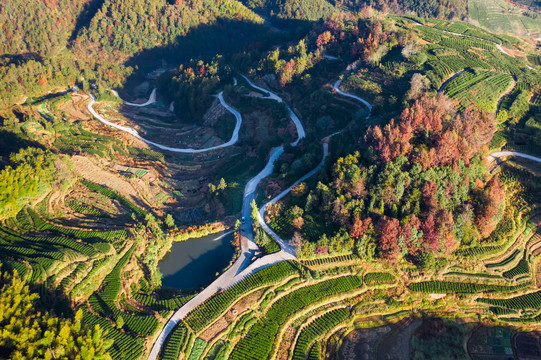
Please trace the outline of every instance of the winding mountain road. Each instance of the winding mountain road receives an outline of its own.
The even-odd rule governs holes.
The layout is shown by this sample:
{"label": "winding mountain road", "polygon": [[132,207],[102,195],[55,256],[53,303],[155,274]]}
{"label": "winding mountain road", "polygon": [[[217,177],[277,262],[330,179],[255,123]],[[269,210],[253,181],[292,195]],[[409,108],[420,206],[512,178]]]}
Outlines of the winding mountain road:
{"label": "winding mountain road", "polygon": [[[292,146],[296,146],[302,138],[306,136],[304,128],[301,121],[292,109],[286,104],[291,120],[293,121],[297,129],[298,138],[295,142],[291,143]],[[280,103],[284,102],[282,98],[268,90],[260,87],[251,82],[249,78],[244,75],[241,76],[248,82],[248,84],[252,87],[267,94],[267,96],[259,98],[263,99],[269,99],[274,100]]]}
{"label": "winding mountain road", "polygon": [[[295,259],[295,249],[288,243],[277,235],[264,221],[264,214],[268,206],[284,198],[291,190],[297,184],[316,174],[322,167],[328,155],[328,138],[341,132],[336,132],[323,140],[323,156],[321,161],[317,166],[271,200],[264,204],[258,212],[258,220],[261,226],[279,245],[281,249],[279,252],[264,256],[252,262],[253,255],[258,248],[253,239],[253,235],[251,231],[251,203],[255,196],[257,187],[261,180],[273,173],[274,164],[284,150],[282,145],[271,150],[266,166],[253,178],[247,183],[244,192],[242,215],[246,219],[246,223],[241,227],[241,235],[246,238],[246,242],[241,242],[241,254],[234,264],[210,285],[175,312],[165,325],[155,342],[148,357],[149,360],[156,360],[159,355],[167,337],[180,321],[189,313],[217,292],[226,289],[262,269],[282,261]],[[541,158],[517,152],[504,151],[492,153],[489,157],[495,159],[508,156],[517,156],[529,159],[541,163]],[[357,96],[339,90],[341,80],[337,80],[333,87],[338,94],[355,99],[367,106],[371,114],[372,106],[367,101]],[[290,145],[296,146],[305,133],[302,123],[289,107],[291,117],[297,127],[298,139]],[[268,94],[262,99],[272,99],[279,102],[284,102],[281,98],[269,91],[253,84],[248,78],[244,77],[251,86]]]}
{"label": "winding mountain road", "polygon": [[541,163],[541,158],[526,154],[518,152],[512,151],[501,151],[499,152],[495,152],[489,155],[488,158],[492,160],[495,160],[511,156],[519,157],[531,160],[536,162]]}
{"label": "winding mountain road", "polygon": [[349,93],[343,92],[345,91],[340,90],[340,86],[343,80],[344,79],[338,79],[333,85],[333,89],[339,94],[346,97],[352,98],[359,101],[365,105],[369,110],[369,112],[366,117],[367,120],[371,115],[372,111],[372,105],[367,101],[355,95]]}
{"label": "winding mountain road", "polygon": [[[96,99],[94,95],[91,95],[92,100],[88,105],[88,109],[95,118],[107,125],[122,131],[126,132],[148,144],[152,145],[160,149],[177,153],[201,153],[223,148],[231,146],[238,142],[240,128],[242,124],[242,116],[238,111],[226,103],[223,97],[223,92],[220,92],[216,97],[218,98],[222,106],[223,106],[236,117],[236,124],[231,139],[227,142],[216,146],[203,149],[179,148],[175,148],[167,146],[145,139],[133,128],[116,124],[107,120],[97,113],[93,108]],[[150,99],[144,104],[137,104],[125,103],[133,106],[145,106],[149,104]],[[150,97],[152,98],[154,94],[154,102],[155,100],[155,92],[154,90]]]}
{"label": "winding mountain road", "polygon": [[125,101],[121,98],[116,90],[111,90],[112,93],[117,97],[122,100],[125,105],[127,105],[135,107],[144,107],[152,104],[156,102],[156,94],[157,90],[155,87],[151,93],[148,100],[144,103],[140,104],[136,103],[133,103]]}
{"label": "winding mountain road", "polygon": [[[285,260],[295,259],[294,253],[289,247],[276,253],[262,257],[251,263],[253,257],[258,248],[251,231],[251,203],[255,197],[257,186],[262,179],[272,174],[275,162],[284,151],[282,145],[271,150],[267,164],[255,177],[248,181],[245,188],[242,210],[241,212],[246,221],[241,228],[241,235],[246,240],[241,242],[241,254],[232,266],[207,287],[175,312],[167,322],[154,344],[148,357],[149,360],[157,359],[168,335],[185,316],[217,292],[227,288],[241,281],[248,276],[264,268]],[[291,118],[297,128],[298,139],[290,145],[296,146],[305,135],[305,130],[300,120],[288,106]],[[281,98],[265,89],[260,88],[252,84],[248,77],[243,77],[254,87],[269,94],[266,98],[281,102]],[[280,239],[280,246],[285,245],[285,241]],[[324,149],[324,155],[329,153]]]}
{"label": "winding mountain road", "polygon": [[[175,312],[166,325],[155,342],[148,359],[156,360],[167,337],[181,319],[215,293],[231,286],[262,269],[282,261],[295,259],[295,249],[272,230],[264,221],[264,213],[269,205],[280,200],[288,194],[294,186],[317,173],[322,167],[328,155],[328,141],[323,141],[323,156],[321,161],[317,166],[271,200],[262,206],[258,213],[258,220],[261,226],[280,246],[280,251],[260,258],[251,263],[247,267],[243,268],[251,259],[258,248],[253,239],[253,235],[251,231],[251,203],[254,198],[259,182],[273,172],[274,164],[283,152],[283,146],[276,147],[271,150],[268,161],[264,169],[248,182],[245,187],[242,214],[246,221],[241,228],[241,235],[248,240],[241,245],[242,253],[232,267],[225,272],[208,287]],[[286,104],[291,118],[297,129],[298,139],[290,145],[297,146],[300,140],[305,137],[305,131],[300,120],[290,107]],[[243,75],[244,79],[253,87],[267,94],[263,99],[271,99],[281,103],[283,102],[282,98],[271,92],[252,83],[248,78]],[[337,90],[341,94],[359,100],[371,110],[371,105],[362,98]],[[340,132],[336,132],[328,137],[335,135]]]}
{"label": "winding mountain road", "polygon": [[[254,198],[259,181],[272,174],[275,162],[284,151],[283,146],[276,147],[271,150],[266,166],[253,178],[246,184],[243,201],[242,214],[246,221],[241,228],[241,235],[246,238],[245,242],[241,242],[241,255],[230,268],[219,277],[210,285],[175,312],[165,325],[155,342],[148,357],[148,360],[156,360],[169,334],[186,315],[217,292],[227,288],[239,282],[264,268],[283,261],[295,259],[295,250],[292,246],[282,239],[265,223],[263,216],[268,205],[278,201],[287,195],[295,185],[316,174],[322,167],[328,155],[328,138],[341,132],[337,132],[323,139],[323,156],[321,161],[317,166],[271,200],[262,206],[258,214],[258,220],[263,229],[279,244],[281,251],[264,256],[251,262],[254,254],[259,248],[254,242],[251,228],[251,203]],[[296,147],[300,140],[305,137],[305,131],[300,120],[288,105],[291,118],[297,128],[298,140],[290,144]],[[251,86],[268,94],[262,99],[272,99],[279,102],[284,102],[280,97],[267,90],[253,84],[247,77],[243,76]],[[364,99],[352,96],[362,102],[371,107]]]}

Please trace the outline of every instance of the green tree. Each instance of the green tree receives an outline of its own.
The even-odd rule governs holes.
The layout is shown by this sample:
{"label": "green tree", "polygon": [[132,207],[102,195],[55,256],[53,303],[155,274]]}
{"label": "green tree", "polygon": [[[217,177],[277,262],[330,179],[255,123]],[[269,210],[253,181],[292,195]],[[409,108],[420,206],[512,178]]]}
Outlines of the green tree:
{"label": "green tree", "polygon": [[118,329],[121,329],[124,325],[125,322],[122,316],[120,315],[119,315],[116,320],[116,325]]}
{"label": "green tree", "polygon": [[171,214],[167,214],[166,218],[165,219],[165,223],[167,227],[171,229],[175,227],[175,222]]}
{"label": "green tree", "polygon": [[219,183],[217,187],[216,186],[217,190],[224,192],[223,191],[227,188],[227,184],[225,180],[223,179],[225,178],[221,178]]}
{"label": "green tree", "polygon": [[74,319],[63,319],[52,316],[47,313],[41,313],[36,307],[39,295],[30,291],[28,286],[15,271],[13,274],[4,273],[0,275],[0,310],[0,352],[2,358],[25,359],[81,359],[85,360],[98,359],[111,359],[106,350],[113,343],[102,340],[103,332],[97,324],[92,330],[83,324],[82,310],[78,311]]}

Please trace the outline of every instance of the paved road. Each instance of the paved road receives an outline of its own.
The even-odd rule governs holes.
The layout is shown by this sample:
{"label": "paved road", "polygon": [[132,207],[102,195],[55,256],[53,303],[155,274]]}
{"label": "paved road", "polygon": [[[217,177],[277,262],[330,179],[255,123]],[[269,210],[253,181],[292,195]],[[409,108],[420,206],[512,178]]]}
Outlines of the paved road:
{"label": "paved road", "polygon": [[[179,322],[183,318],[190,312],[220,290],[225,289],[241,281],[248,276],[264,268],[285,260],[294,259],[294,253],[290,248],[258,259],[252,263],[251,262],[255,252],[259,250],[257,245],[254,241],[251,229],[251,203],[255,196],[257,186],[262,179],[272,174],[275,162],[284,151],[283,146],[279,146],[271,150],[267,164],[260,172],[246,184],[244,194],[243,205],[241,213],[245,219],[245,223],[241,225],[241,236],[245,238],[245,241],[241,241],[241,255],[230,268],[219,277],[210,285],[184,305],[176,311],[168,321],[155,342],[148,357],[149,360],[156,360],[167,337]],[[299,139],[290,145],[296,146],[301,138],[305,137],[305,130],[297,116],[290,110],[290,115],[297,129]],[[281,102],[282,99],[271,93],[268,98]],[[286,243],[281,239],[280,245]],[[325,157],[328,151],[324,149]],[[312,175],[318,170],[312,170]],[[264,91],[268,91],[257,87],[255,87]],[[250,83],[249,79],[245,77]]]}
{"label": "paved road", "polygon": [[[159,144],[143,138],[134,128],[118,125],[107,120],[97,113],[93,108],[96,99],[94,95],[91,94],[92,100],[88,105],[88,109],[93,116],[103,123],[122,131],[126,132],[143,141],[160,149],[177,153],[201,153],[231,146],[238,142],[239,133],[242,122],[242,116],[238,111],[226,103],[223,97],[223,92],[220,92],[217,97],[222,105],[236,117],[236,124],[231,139],[226,143],[212,147],[203,149],[197,149],[175,148]],[[138,105],[145,106],[144,104],[140,104]]]}
{"label": "paved road", "polygon": [[506,157],[511,156],[513,156],[525,158],[536,162],[541,163],[541,158],[526,154],[518,152],[512,151],[502,151],[500,152],[495,152],[489,155],[488,158],[493,160],[497,160],[497,159]]}
{"label": "paved road", "polygon": [[328,143],[324,141],[323,146],[323,156],[321,162],[312,170],[299,179],[289,187],[283,191],[281,193],[265,204],[259,209],[258,218],[259,223],[266,233],[267,233],[279,244],[281,249],[285,252],[289,254],[294,258],[296,252],[294,247],[293,247],[287,242],[280,238],[266,223],[264,219],[264,215],[266,210],[269,205],[281,200],[283,198],[289,193],[294,186],[312,176],[318,172],[322,167],[328,155]]}
{"label": "paved road", "polygon": [[[272,149],[267,163],[263,170],[248,182],[245,188],[242,212],[245,222],[241,228],[241,235],[248,240],[242,244],[241,255],[230,269],[225,272],[209,286],[176,311],[165,326],[154,344],[148,359],[156,360],[167,337],[182,318],[218,291],[225,289],[239,282],[264,268],[283,261],[295,259],[295,249],[289,244],[278,236],[264,221],[264,213],[269,204],[276,202],[286,196],[294,186],[317,173],[323,165],[328,154],[328,139],[342,131],[339,131],[323,139],[323,157],[318,166],[306,174],[274,198],[262,206],[258,214],[258,220],[263,229],[278,243],[281,249],[279,252],[264,256],[250,263],[254,253],[258,248],[253,239],[253,235],[251,231],[251,203],[255,196],[257,186],[261,180],[273,172],[274,163],[284,151],[282,146]],[[305,132],[301,122],[288,105],[292,119],[297,127],[298,139],[290,145],[296,146],[301,138],[305,137]],[[247,77],[243,76],[251,86],[268,94],[262,99],[272,99],[279,102],[284,102],[281,98],[269,91],[253,84]],[[367,101],[357,96],[339,90],[340,81],[336,81],[335,89],[339,94],[353,98],[365,104],[371,112],[372,106]]]}
{"label": "paved road", "polygon": [[[286,104],[291,120],[293,121],[296,127],[298,136],[297,140],[290,145],[297,146],[300,140],[306,136],[304,128],[301,121],[292,109]],[[267,94],[265,97],[261,97],[261,99],[269,99],[274,100],[280,103],[283,103],[283,99],[277,95],[268,90],[258,86],[251,82],[249,78],[243,75],[242,75],[244,79],[248,82],[250,86]]]}
{"label": "paved road", "polygon": [[114,95],[122,100],[125,105],[127,105],[135,107],[143,107],[147,106],[156,102],[156,95],[157,89],[155,88],[150,95],[148,100],[144,103],[141,104],[128,102],[121,99],[117,91],[115,90],[111,90],[111,91]]}
{"label": "paved road", "polygon": [[334,83],[333,88],[337,93],[343,96],[347,97],[352,98],[359,101],[365,105],[369,110],[369,112],[365,119],[368,119],[371,115],[372,109],[372,105],[367,101],[355,95],[349,93],[343,92],[345,91],[340,90],[340,85],[343,79],[339,79]]}
{"label": "paved road", "polygon": [[[283,146],[272,148],[266,167],[246,184],[243,202],[242,215],[245,219],[245,223],[241,227],[241,235],[248,240],[241,245],[241,255],[230,269],[225,272],[209,286],[176,311],[165,326],[154,344],[148,359],[156,360],[167,337],[182,318],[217,292],[233,285],[264,268],[283,261],[295,259],[295,249],[286,241],[278,236],[264,221],[264,213],[269,204],[279,201],[289,193],[294,186],[317,173],[322,167],[328,155],[328,142],[331,137],[342,132],[338,131],[324,138],[322,142],[323,152],[322,160],[317,166],[271,200],[262,206],[258,214],[258,220],[261,226],[279,245],[281,249],[279,252],[264,256],[251,262],[252,257],[258,248],[253,239],[251,220],[251,203],[255,196],[257,186],[262,179],[272,174],[274,163],[284,151]],[[305,132],[301,122],[288,106],[293,115],[292,119],[297,127],[298,139],[290,145],[296,146],[301,138],[305,137]],[[272,99],[279,102],[284,102],[281,98],[267,90],[254,85],[247,77],[243,76],[254,88],[267,93],[266,99]],[[353,98],[363,103],[371,110],[372,106],[365,100],[357,96],[343,92],[338,89],[339,81],[335,85],[335,89],[339,94]]]}

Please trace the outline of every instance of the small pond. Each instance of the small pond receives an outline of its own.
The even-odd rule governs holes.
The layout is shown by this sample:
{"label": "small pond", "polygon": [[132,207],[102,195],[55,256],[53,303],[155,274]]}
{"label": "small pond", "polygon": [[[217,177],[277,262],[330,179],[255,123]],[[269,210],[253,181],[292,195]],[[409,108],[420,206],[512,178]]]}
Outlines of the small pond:
{"label": "small pond", "polygon": [[233,234],[231,231],[227,231],[181,242],[174,242],[170,251],[159,263],[159,268],[163,275],[162,284],[164,286],[186,290],[195,289],[205,285],[216,278],[216,273],[222,271],[229,263],[234,255],[234,251],[230,244]]}

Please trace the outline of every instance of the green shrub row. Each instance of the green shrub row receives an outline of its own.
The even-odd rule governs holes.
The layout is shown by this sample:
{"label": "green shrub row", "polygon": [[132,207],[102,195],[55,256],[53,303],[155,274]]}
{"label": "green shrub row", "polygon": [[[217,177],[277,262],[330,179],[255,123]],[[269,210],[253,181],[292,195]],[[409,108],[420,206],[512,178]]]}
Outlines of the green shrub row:
{"label": "green shrub row", "polygon": [[200,332],[209,325],[228,308],[236,301],[237,301],[245,294],[255,289],[277,283],[293,275],[298,274],[298,268],[292,262],[282,262],[263,269],[255,274],[249,276],[240,282],[225,290],[214,295],[187,315],[184,319],[188,326],[196,332]]}

